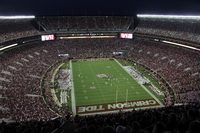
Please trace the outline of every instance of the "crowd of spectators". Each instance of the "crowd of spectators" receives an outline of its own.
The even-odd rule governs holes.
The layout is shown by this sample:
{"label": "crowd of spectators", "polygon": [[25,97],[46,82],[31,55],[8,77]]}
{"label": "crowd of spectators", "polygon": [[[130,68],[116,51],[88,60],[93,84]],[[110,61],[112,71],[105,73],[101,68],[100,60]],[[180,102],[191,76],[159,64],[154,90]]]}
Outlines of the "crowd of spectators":
{"label": "crowd of spectators", "polygon": [[1,107],[0,114],[0,118],[4,118],[9,119],[20,121],[33,120],[47,120],[53,118],[58,116],[48,108],[44,101],[42,95],[41,97],[40,82],[41,78],[48,68],[53,64],[62,59],[57,54],[69,54],[71,57],[76,58],[104,57],[109,57],[113,54],[111,51],[119,48],[115,45],[118,40],[111,40],[107,39],[93,40],[87,39],[85,40],[79,40],[59,41],[35,43],[31,44],[27,46],[18,48],[9,52],[2,54],[0,58],[1,63],[0,68],[1,71],[0,76],[1,99],[0,102]]}
{"label": "crowd of spectators", "polygon": [[[122,16],[92,16],[94,17],[86,16],[61,16],[59,17],[38,17],[34,20],[17,20],[13,22],[8,20],[0,22],[0,43],[11,40],[29,36],[33,36],[45,33],[41,30],[44,30],[50,32],[64,32],[71,31],[69,32],[80,31],[124,31],[133,30],[129,27],[134,24],[134,20],[132,17]],[[200,23],[196,20],[188,20],[186,21],[178,20],[148,19],[140,19],[138,24],[134,31],[136,33],[152,35],[167,37],[199,43],[200,41],[199,33]],[[34,27],[33,22],[35,25]],[[34,28],[37,27],[38,29]]]}
{"label": "crowd of spectators", "polygon": [[200,89],[200,54],[197,52],[192,52],[185,49],[180,48],[172,46],[170,46],[167,44],[162,44],[158,42],[146,40],[144,39],[134,39],[132,47],[128,56],[130,56],[127,58],[132,58],[139,63],[143,64],[154,71],[155,72],[162,76],[170,85],[174,92],[176,100],[175,103],[180,103],[199,102],[200,96],[199,87]]}
{"label": "crowd of spectators", "polygon": [[[33,43],[27,46],[20,47],[0,55],[0,121],[4,120],[0,125],[0,132],[18,132],[16,133],[35,132],[42,133],[56,131],[86,133],[139,133],[186,133],[196,133],[200,131],[200,116],[199,112],[200,108],[199,101],[200,103],[200,53],[178,47],[144,39],[135,38],[134,40],[106,39],[88,39],[66,40],[60,40],[49,42],[41,42]],[[160,75],[170,86],[173,90],[175,98],[175,104],[189,104],[184,106],[170,107],[159,109],[154,109],[137,111],[122,113],[81,117],[69,117],[69,113],[58,107],[51,98],[51,93],[48,91],[49,85],[44,86],[45,88],[46,102],[43,98],[40,85],[42,76],[45,74],[48,68],[62,59],[58,54],[69,54],[71,58],[91,58],[112,57],[114,51],[121,51],[125,52],[124,57],[144,65]],[[60,17],[59,19],[54,17],[38,18],[38,24],[47,30],[71,31],[86,30],[127,30],[131,23],[131,17]],[[199,32],[199,23],[195,21],[181,21],[145,20],[141,20],[134,33],[150,34],[188,40],[194,42],[200,43]],[[35,29],[30,21],[17,21],[13,22],[0,22],[0,43],[18,38],[37,35],[42,33]],[[7,124],[6,121],[16,121],[15,123]],[[66,116],[66,118],[57,118],[61,116]],[[165,93],[166,96],[172,93]]]}
{"label": "crowd of spectators", "polygon": [[40,34],[40,31],[36,30],[34,26],[33,25],[31,20],[15,20],[17,21],[5,20],[6,21],[1,20],[0,23],[0,43],[4,43],[3,42],[12,40],[21,38],[30,36],[34,36]]}
{"label": "crowd of spectators", "polygon": [[182,20],[158,19],[149,18],[147,19],[141,19],[140,18],[139,23],[135,30],[135,33],[147,34],[151,35],[167,37],[183,40],[191,41],[192,42],[199,43],[200,41],[200,36],[199,38],[200,31],[199,33],[200,23],[199,24],[198,20]]}
{"label": "crowd of spectators", "polygon": [[[56,117],[56,115],[50,111],[44,103],[39,86],[40,86],[40,79],[43,73],[48,67],[57,58],[51,58],[51,55],[49,55],[47,50],[43,49],[45,47],[34,47],[34,45],[29,45],[28,48],[20,48],[2,55],[1,58],[1,63],[0,67],[1,71],[1,78],[6,79],[7,82],[3,81],[2,80],[0,84],[2,89],[1,90],[2,98],[0,102],[1,107],[6,109],[1,110],[0,117],[15,120],[21,121],[30,120],[46,120],[53,117]],[[2,73],[3,70],[7,73]]]}
{"label": "crowd of spectators", "polygon": [[132,21],[131,17],[121,16],[80,16],[64,16],[62,17],[43,17],[37,18],[38,24],[42,27],[47,31],[79,31],[104,30],[108,31],[117,30],[128,30],[129,26],[131,25]]}
{"label": "crowd of spectators", "polygon": [[[24,37],[38,35],[44,33],[43,30],[54,32],[58,32],[58,31],[62,32],[71,31],[71,32],[78,31],[127,31],[134,22],[134,20],[132,17],[122,16],[95,16],[91,17],[87,16],[63,16],[59,17],[37,17],[36,20],[18,20],[14,21],[5,20],[0,22],[0,43],[7,41]],[[176,39],[185,40],[198,43],[200,42],[199,31],[200,25],[197,20],[185,20],[187,21],[178,20],[148,19],[138,19],[139,23],[133,32],[137,33],[153,35],[165,37],[175,38]],[[37,30],[35,26],[39,28]],[[34,27],[33,22],[35,25]]]}
{"label": "crowd of spectators", "polygon": [[0,132],[3,133],[11,132],[14,133],[51,133],[49,132],[56,133],[199,133],[200,129],[200,111],[199,113],[200,105],[198,104],[189,105],[168,107],[155,109],[141,110],[134,110],[130,112],[122,112],[111,114],[97,115],[89,116],[85,116],[79,117],[81,116],[70,117],[68,114],[66,117],[58,118],[54,120],[48,121],[47,122],[41,121],[33,121],[16,123],[8,124],[4,122],[0,124]]}
{"label": "crowd of spectators", "polygon": [[[0,102],[1,108],[0,118],[4,118],[18,121],[37,120],[48,120],[58,116],[56,113],[51,111],[45,103],[41,94],[40,83],[41,78],[48,68],[53,64],[62,59],[57,54],[68,54],[72,58],[89,58],[112,57],[114,51],[124,51],[128,54],[123,55],[127,58],[135,61],[146,66],[163,77],[170,85],[174,92],[176,103],[187,103],[200,102],[200,90],[199,92],[200,84],[200,54],[184,49],[142,39],[127,40],[113,39],[78,39],[76,40],[63,40],[48,42],[42,42],[35,44],[31,44],[25,47],[21,47],[1,55],[0,59],[1,63],[0,68],[1,72],[0,77],[1,98]],[[49,100],[51,107],[54,108],[53,100]],[[65,115],[62,111],[61,115]]]}

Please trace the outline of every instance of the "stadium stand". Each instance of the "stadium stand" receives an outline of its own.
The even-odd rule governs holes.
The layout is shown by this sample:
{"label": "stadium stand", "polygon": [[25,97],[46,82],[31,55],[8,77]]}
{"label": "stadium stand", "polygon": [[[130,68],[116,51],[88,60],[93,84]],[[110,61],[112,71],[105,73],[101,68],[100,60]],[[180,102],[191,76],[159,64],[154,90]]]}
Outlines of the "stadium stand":
{"label": "stadium stand", "polygon": [[[150,40],[136,37],[132,40],[114,39],[93,39],[61,40],[42,42],[33,42],[28,45],[16,48],[8,51],[0,55],[0,118],[2,122],[0,125],[0,132],[14,132],[18,133],[35,132],[53,132],[104,133],[151,133],[160,133],[164,132],[177,133],[196,133],[200,131],[200,116],[199,111],[200,89],[200,53],[195,51]],[[137,63],[143,65],[164,79],[165,83],[169,84],[171,89],[165,92],[165,103],[168,107],[157,109],[142,110],[129,112],[122,112],[114,114],[100,115],[80,117],[79,116],[71,117],[70,112],[58,107],[51,99],[48,85],[44,85],[46,99],[44,99],[41,90],[41,78],[46,74],[47,79],[52,75],[46,71],[51,67],[55,67],[57,62],[64,60],[58,54],[68,53],[71,58],[90,58],[113,57],[112,51],[127,51],[127,54],[120,58],[126,59]],[[132,20],[128,17],[62,17],[58,19],[54,17],[44,18],[40,18],[36,21],[40,28],[46,31],[80,31],[95,30],[99,31],[103,30],[114,31],[128,30]],[[150,34],[158,36],[171,37],[175,39],[183,39],[193,42],[199,43],[199,23],[190,21],[184,22],[180,22],[156,20],[141,20],[136,28],[134,32],[142,34]],[[30,36],[39,35],[44,32],[36,29],[30,21],[20,22],[0,22],[0,43],[15,39]],[[170,106],[174,104],[185,104],[181,106]]]}
{"label": "stadium stand", "polygon": [[40,34],[40,32],[36,29],[35,28],[33,25],[33,21],[31,20],[13,20],[15,21],[11,20],[0,20],[0,43],[7,41],[21,38],[25,37],[32,36]]}
{"label": "stadium stand", "polygon": [[199,93],[200,83],[199,85],[200,74],[199,76],[200,66],[199,61],[200,57],[199,53],[194,53],[186,50],[171,46],[150,41],[142,39],[136,39],[135,38],[133,47],[130,54],[130,58],[133,57],[133,59],[142,64],[144,64],[158,73],[170,84],[173,89],[174,93],[176,96],[176,102],[179,103],[185,103],[199,100]]}
{"label": "stadium stand", "polygon": [[67,16],[59,17],[53,16],[55,17],[43,17],[37,18],[38,24],[41,27],[46,31],[58,31],[62,32],[71,31],[94,31],[103,30],[107,31],[128,30],[133,20],[131,17],[121,16],[98,16],[77,16],[73,17],[71,16],[65,17]]}
{"label": "stadium stand", "polygon": [[157,36],[168,38],[172,38],[181,40],[185,41],[189,41],[194,43],[198,43],[198,45],[200,41],[199,34],[199,29],[200,25],[198,21],[199,20],[181,20],[165,19],[159,18],[161,19],[149,18],[141,18],[137,27],[134,32],[140,34],[152,35]]}
{"label": "stadium stand", "polygon": [[80,117],[78,116],[72,118],[68,116],[49,121],[38,121],[20,122],[9,124],[5,122],[0,124],[0,131],[3,133],[9,132],[16,133],[26,133],[30,132],[45,133],[49,132],[58,133],[64,132],[77,133],[199,133],[200,127],[200,123],[199,104],[194,104],[196,105],[191,105],[171,107],[156,109],[145,110],[128,112],[125,113],[121,112],[116,114],[100,115]]}
{"label": "stadium stand", "polygon": [[[58,41],[50,42],[46,42],[42,44],[34,44],[30,45],[25,48],[17,50],[11,53],[9,52],[1,57],[2,66],[1,64],[1,83],[2,89],[1,93],[4,98],[1,104],[2,104],[4,108],[10,110],[10,114],[9,115],[9,111],[5,111],[8,116],[12,115],[12,119],[21,120],[21,121],[29,119],[40,119],[42,118],[47,119],[52,117],[51,112],[47,111],[48,110],[41,100],[43,100],[40,95],[39,85],[40,85],[40,78],[46,69],[52,64],[56,63],[59,59],[58,54],[65,52],[69,53],[73,58],[112,57],[112,51],[128,50],[128,58],[129,58],[147,66],[158,73],[170,84],[173,89],[176,96],[176,103],[182,103],[199,102],[199,96],[200,98],[199,89],[199,79],[200,77],[199,72],[200,66],[199,61],[200,57],[199,53],[195,53],[182,49],[170,46],[158,44],[145,40],[136,39],[133,41],[127,41],[125,47],[123,44],[125,40],[107,39],[100,40],[96,39],[87,39],[81,40]],[[44,117],[38,116],[34,116],[34,114],[28,113],[32,107],[33,104],[35,104],[36,114],[38,110],[43,109],[51,114],[40,114]],[[27,96],[27,94],[39,95],[40,96]],[[3,113],[2,117],[7,116]],[[19,100],[18,104],[15,103]],[[33,100],[37,100],[34,103]],[[17,113],[21,112],[20,115]],[[36,104],[39,102],[41,104]],[[32,109],[32,113],[34,112]]]}
{"label": "stadium stand", "polygon": [[[54,117],[54,115],[45,105],[41,96],[40,91],[40,79],[47,68],[52,64],[56,63],[59,59],[57,54],[68,51],[72,57],[77,58],[81,58],[98,57],[112,55],[111,50],[116,48],[115,43],[109,44],[113,41],[109,40],[77,40],[79,41],[59,42],[53,42],[53,44],[49,44],[50,42],[46,44],[35,44],[29,45],[25,48],[19,49],[8,53],[1,56],[1,64],[2,62],[1,69],[1,93],[3,97],[1,102],[2,108],[7,110],[1,110],[1,118],[7,118],[12,117],[12,119],[23,121],[29,119],[33,119],[37,120],[42,119],[46,120],[50,118]],[[77,49],[81,46],[82,48],[84,45],[84,49]],[[34,110],[31,109],[34,105]],[[26,95],[30,93],[32,95]],[[35,115],[39,113],[41,115]]]}

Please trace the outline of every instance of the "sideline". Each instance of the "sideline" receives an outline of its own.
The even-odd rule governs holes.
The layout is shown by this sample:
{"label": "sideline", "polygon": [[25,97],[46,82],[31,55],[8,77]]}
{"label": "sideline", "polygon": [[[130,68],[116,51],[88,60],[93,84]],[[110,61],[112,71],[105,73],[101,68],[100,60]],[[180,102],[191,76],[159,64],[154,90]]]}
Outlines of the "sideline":
{"label": "sideline", "polygon": [[[52,84],[53,82],[53,87],[55,86],[55,77],[59,70],[64,64],[64,63],[60,64],[56,69],[55,71],[54,69],[53,75],[51,79]],[[62,106],[59,100],[58,101],[58,97],[57,97],[55,92],[55,88],[54,88],[52,90],[51,88],[51,93],[53,97],[53,99],[58,106],[61,107],[62,107]]]}
{"label": "sideline", "polygon": [[72,60],[70,60],[70,67],[71,73],[70,71],[71,77],[71,84],[72,82],[71,91],[71,98],[72,110],[74,117],[76,114],[76,104],[75,97],[74,86],[73,77],[73,73]]}
{"label": "sideline", "polygon": [[[141,85],[142,88],[148,93],[159,103],[161,107],[165,107],[164,106],[160,100],[156,97],[154,96],[156,95],[154,95],[143,85],[136,81],[139,85]],[[124,70],[133,78],[133,76],[128,72],[126,71],[128,70],[124,69],[124,67],[117,61],[119,60],[117,60],[114,58],[113,58],[116,63],[120,65],[120,67]]]}

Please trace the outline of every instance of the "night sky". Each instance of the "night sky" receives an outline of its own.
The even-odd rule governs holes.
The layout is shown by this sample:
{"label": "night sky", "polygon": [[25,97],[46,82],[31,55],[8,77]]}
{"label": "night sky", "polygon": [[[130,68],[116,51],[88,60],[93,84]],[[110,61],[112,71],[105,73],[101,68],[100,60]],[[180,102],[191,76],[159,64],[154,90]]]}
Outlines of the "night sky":
{"label": "night sky", "polygon": [[155,14],[179,14],[196,15],[200,15],[200,1],[190,0],[135,0],[0,0],[0,15],[23,15],[23,14],[40,16],[47,15],[133,15],[138,13]]}

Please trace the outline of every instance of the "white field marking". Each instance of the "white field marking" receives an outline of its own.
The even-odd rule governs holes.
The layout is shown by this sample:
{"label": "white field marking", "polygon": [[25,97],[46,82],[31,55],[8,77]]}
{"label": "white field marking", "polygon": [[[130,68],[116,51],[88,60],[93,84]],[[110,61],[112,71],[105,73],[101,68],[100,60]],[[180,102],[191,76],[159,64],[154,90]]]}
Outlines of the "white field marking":
{"label": "white field marking", "polygon": [[[119,71],[119,70],[114,67],[112,68],[115,69],[117,73],[119,72],[120,74],[120,77],[125,75],[121,73]],[[126,99],[126,97],[123,93],[119,93],[119,95],[123,97],[123,99]],[[119,78],[119,77],[115,79],[118,83],[120,82],[118,81],[121,81],[119,80],[123,78]],[[129,80],[127,77],[127,82]],[[117,87],[119,88],[119,84],[118,85]],[[116,62],[116,61],[115,60],[115,62]],[[126,79],[126,78],[125,77],[125,79]]]}
{"label": "white field marking", "polygon": [[[83,116],[94,115],[100,114],[100,115],[104,114],[115,113],[119,113],[120,112],[120,108],[119,110],[107,111],[99,112],[89,113],[79,114],[79,116]],[[136,110],[152,109],[151,108],[153,109],[158,108],[163,108],[159,105],[155,105],[155,106],[144,107],[134,108]],[[121,109],[122,112],[126,112],[131,111],[134,109],[132,108],[130,109]]]}
{"label": "white field marking", "polygon": [[[118,91],[120,87],[119,88],[119,84],[117,84],[116,97],[115,95],[116,99],[115,98],[117,104],[118,97],[123,97],[123,100],[125,98],[123,94],[121,93],[120,92],[118,96]],[[113,68],[116,72],[117,73],[120,71],[114,67]],[[119,83],[119,78],[115,78],[115,81]],[[121,73],[120,74],[121,76]],[[121,79],[121,78],[120,77],[120,79]]]}
{"label": "white field marking", "polygon": [[72,106],[72,110],[74,117],[76,114],[76,106],[75,95],[74,88],[73,75],[73,71],[72,62],[70,59],[70,63],[71,75],[72,85],[71,92],[71,96]]}
{"label": "white field marking", "polygon": [[[136,81],[138,80],[134,80],[146,91],[148,92],[146,93],[148,93],[159,103],[161,107],[163,107],[165,106],[161,103],[163,102],[159,102],[161,101],[156,97],[143,85],[138,82]],[[121,67],[124,71],[125,70],[133,79],[133,76],[125,69],[123,67],[116,59],[114,59]]]}
{"label": "white field marking", "polygon": [[[102,97],[104,102],[106,102],[106,101],[101,89],[97,89],[101,94]],[[95,73],[93,69],[92,70],[91,65],[88,66],[90,67],[92,72]],[[96,81],[96,77],[94,80]],[[96,83],[98,83],[97,81]]]}

